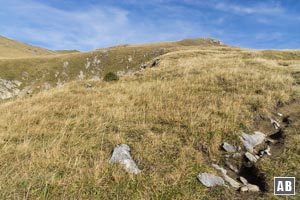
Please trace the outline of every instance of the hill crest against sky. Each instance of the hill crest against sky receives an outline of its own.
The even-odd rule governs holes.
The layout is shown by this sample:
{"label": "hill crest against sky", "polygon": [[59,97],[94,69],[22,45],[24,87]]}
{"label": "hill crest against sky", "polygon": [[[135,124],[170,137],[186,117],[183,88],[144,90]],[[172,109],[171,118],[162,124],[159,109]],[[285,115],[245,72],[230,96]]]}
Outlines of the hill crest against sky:
{"label": "hill crest against sky", "polygon": [[8,1],[0,0],[1,5],[0,10],[0,34],[27,43],[53,50],[60,49],[76,49],[83,51],[129,43],[147,43],[165,41],[173,41],[185,38],[195,38],[199,36],[217,38],[227,44],[248,48],[263,49],[299,49],[300,40],[299,36],[300,18],[300,1],[294,0],[238,1],[225,0],[221,1],[213,0],[203,1],[183,0],[185,1],[174,0],[160,1],[162,0],[144,1],[131,0],[123,1],[119,0],[113,1],[98,1],[92,0],[82,1],[68,0],[64,1],[54,0],[45,1],[41,0],[12,0]]}

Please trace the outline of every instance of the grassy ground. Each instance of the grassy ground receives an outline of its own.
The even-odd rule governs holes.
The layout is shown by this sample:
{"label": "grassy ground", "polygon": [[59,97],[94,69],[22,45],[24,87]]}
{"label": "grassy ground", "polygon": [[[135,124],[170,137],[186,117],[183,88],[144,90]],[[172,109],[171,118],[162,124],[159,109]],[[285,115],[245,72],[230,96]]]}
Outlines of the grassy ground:
{"label": "grassy ground", "polygon": [[[293,117],[299,113],[299,106],[296,102],[300,95],[300,89],[295,76],[300,70],[300,51],[279,52],[275,51],[253,51],[229,48],[215,48],[187,47],[160,57],[159,67],[143,71],[131,76],[124,76],[117,82],[110,83],[99,81],[72,81],[64,87],[42,92],[30,98],[17,99],[0,104],[0,198],[7,199],[221,199],[246,198],[232,189],[223,187],[207,189],[195,178],[200,172],[215,172],[211,166],[211,161],[223,158],[219,147],[224,140],[239,145],[238,134],[242,131],[252,132],[260,128],[254,120],[258,114],[268,117],[278,110]],[[288,136],[282,153],[276,157],[265,157],[258,163],[258,167],[267,177],[267,183],[270,187],[267,192],[259,196],[248,194],[247,199],[256,198],[272,199],[272,176],[298,175],[300,171],[298,160],[300,151],[297,118],[294,119],[295,124],[287,129]],[[136,176],[128,174],[118,165],[109,165],[112,148],[119,143],[127,143],[132,149],[132,155],[143,172]],[[262,127],[263,131],[269,134],[274,130]],[[86,83],[91,83],[93,88],[85,88]],[[73,54],[79,57],[83,54]]]}
{"label": "grassy ground", "polygon": [[32,57],[44,55],[52,55],[56,52],[34,46],[23,43],[9,39],[2,36],[0,36],[0,59],[14,58],[25,57]]}

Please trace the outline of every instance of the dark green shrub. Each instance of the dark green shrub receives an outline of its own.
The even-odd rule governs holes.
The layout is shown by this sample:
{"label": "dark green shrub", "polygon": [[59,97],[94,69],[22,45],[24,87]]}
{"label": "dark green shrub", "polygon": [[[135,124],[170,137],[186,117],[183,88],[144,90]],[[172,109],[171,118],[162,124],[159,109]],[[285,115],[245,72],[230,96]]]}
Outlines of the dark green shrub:
{"label": "dark green shrub", "polygon": [[108,72],[104,77],[104,81],[115,81],[119,80],[118,74],[117,76],[116,74],[112,72]]}

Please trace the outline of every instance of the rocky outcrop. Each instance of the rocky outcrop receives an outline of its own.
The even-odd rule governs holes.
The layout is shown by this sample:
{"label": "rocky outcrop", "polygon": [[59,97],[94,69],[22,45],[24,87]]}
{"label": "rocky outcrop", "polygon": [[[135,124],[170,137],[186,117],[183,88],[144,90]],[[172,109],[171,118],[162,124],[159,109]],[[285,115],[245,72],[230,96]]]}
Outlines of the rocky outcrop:
{"label": "rocky outcrop", "polygon": [[0,99],[3,100],[11,98],[18,95],[19,94],[21,90],[20,89],[21,84],[22,86],[22,82],[16,80],[8,81],[10,80],[0,79]]}

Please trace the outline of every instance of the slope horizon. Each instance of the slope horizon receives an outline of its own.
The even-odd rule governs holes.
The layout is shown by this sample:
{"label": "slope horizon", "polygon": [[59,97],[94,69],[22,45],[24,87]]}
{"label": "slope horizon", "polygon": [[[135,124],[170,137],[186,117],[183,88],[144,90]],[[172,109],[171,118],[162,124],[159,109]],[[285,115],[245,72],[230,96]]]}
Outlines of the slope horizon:
{"label": "slope horizon", "polygon": [[19,0],[3,1],[0,10],[0,26],[1,34],[19,41],[53,50],[68,49],[76,49],[82,51],[87,51],[98,48],[103,48],[127,43],[136,44],[179,40],[183,38],[195,38],[199,36],[204,37],[216,38],[227,44],[244,48],[259,49],[299,49],[298,29],[300,21],[299,10],[300,2],[292,0],[286,1],[280,1],[269,0],[262,2],[257,0],[251,1],[231,1],[227,0],[221,1],[211,0],[203,2],[188,0],[183,1],[175,0],[162,1],[156,0],[149,2],[132,0],[128,1],[102,1],[88,0],[80,3],[74,0],[68,0],[63,2],[56,0],[45,1],[41,0],[30,0],[26,2]]}

